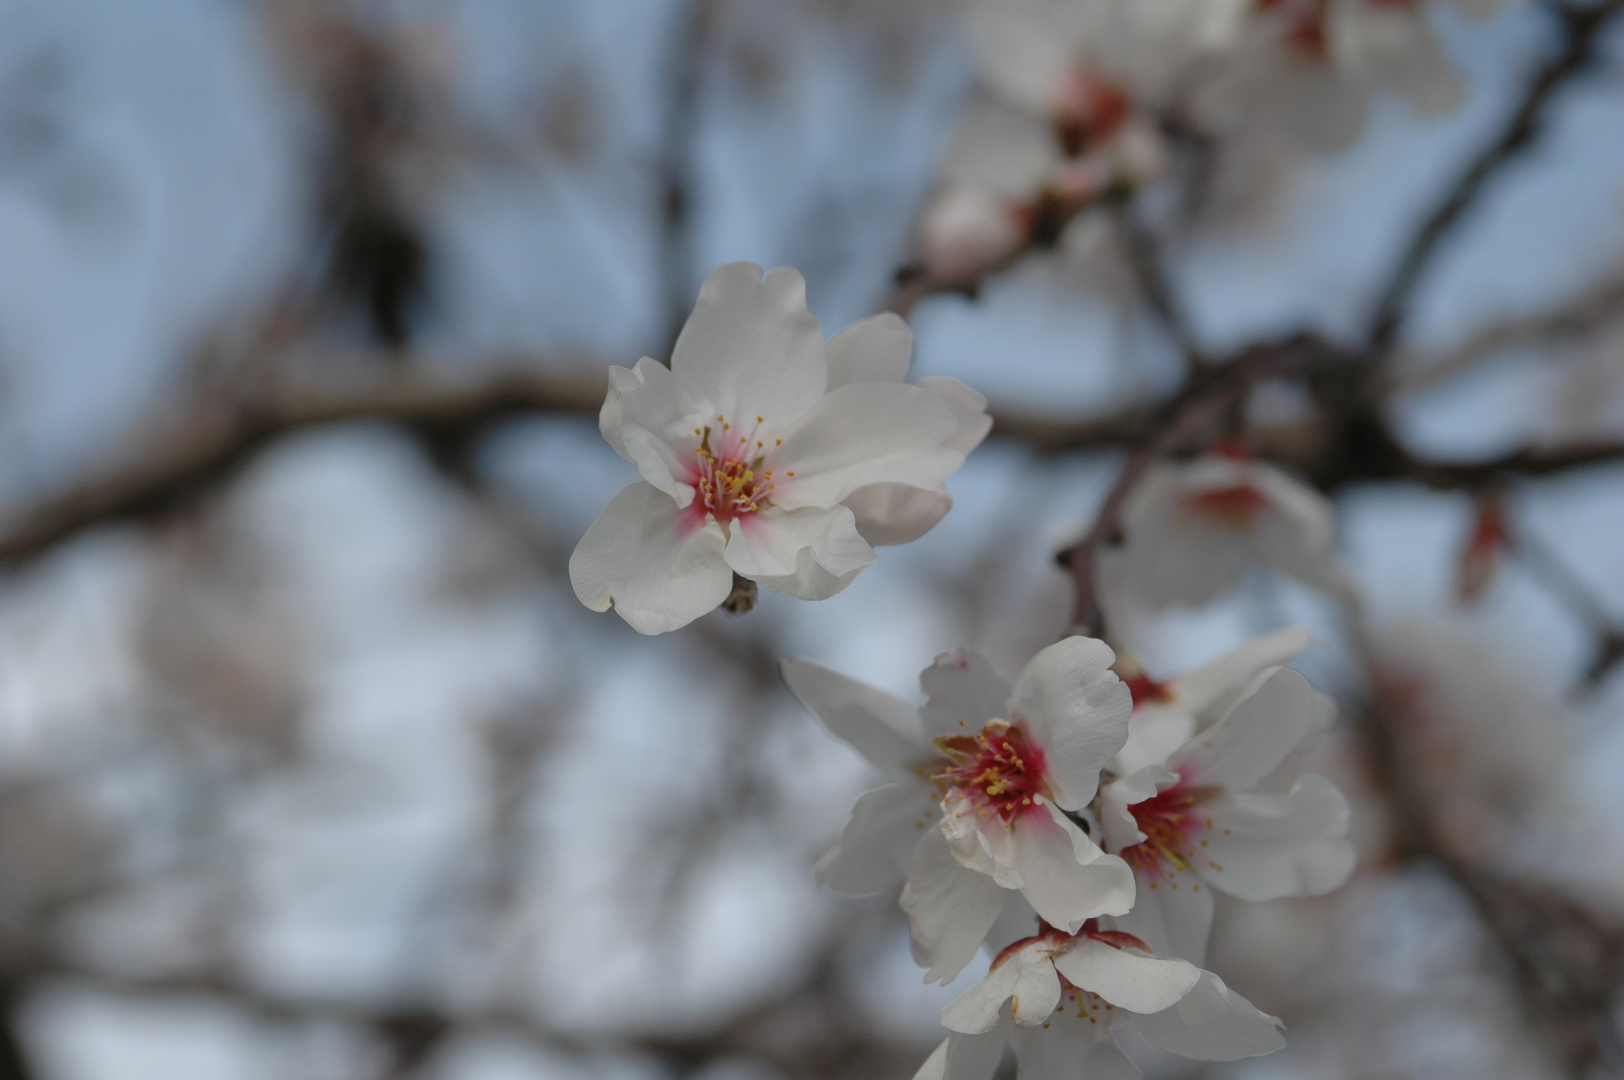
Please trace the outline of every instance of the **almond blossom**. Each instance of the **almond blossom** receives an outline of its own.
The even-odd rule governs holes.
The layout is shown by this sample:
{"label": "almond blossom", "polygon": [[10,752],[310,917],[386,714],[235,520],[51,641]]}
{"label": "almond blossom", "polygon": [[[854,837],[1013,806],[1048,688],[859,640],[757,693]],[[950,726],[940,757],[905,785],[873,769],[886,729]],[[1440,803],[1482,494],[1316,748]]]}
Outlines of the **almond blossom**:
{"label": "almond blossom", "polygon": [[1086,809],[1096,794],[1100,771],[1124,743],[1131,706],[1129,691],[1109,668],[1115,656],[1101,641],[1072,637],[1041,650],[1010,685],[981,657],[963,651],[942,656],[920,678],[929,700],[919,708],[811,663],[786,660],[782,671],[791,690],[830,731],[853,746],[894,782],[859,798],[839,842],[817,865],[819,880],[844,892],[869,892],[906,880],[901,902],[910,919],[915,956],[928,970],[926,980],[949,980],[972,958],[1003,908],[1007,890],[1017,890],[1044,921],[1072,932],[1094,916],[1125,913],[1133,903],[1132,874],[1125,862],[1102,851],[1069,814]]}
{"label": "almond blossom", "polygon": [[1160,958],[1133,934],[1099,929],[1092,921],[1072,935],[1041,925],[1039,932],[1000,951],[985,979],[942,1009],[942,1022],[952,1031],[916,1074],[916,1080],[986,1080],[994,1073],[1006,1043],[1014,1048],[1021,1080],[1081,1077],[1127,1080],[1140,1074],[1115,1043],[1117,1032],[1131,1031],[1163,1050],[1198,1060],[1224,1061],[1270,1053],[1284,1045],[1278,1018],[1269,1016],[1229,989],[1217,976],[1183,960]]}
{"label": "almond blossom", "polygon": [[1100,817],[1106,849],[1125,858],[1134,870],[1138,894],[1134,908],[1113,925],[1148,942],[1157,953],[1202,962],[1212,919],[1212,889],[1250,901],[1320,895],[1341,886],[1353,869],[1354,851],[1347,838],[1349,806],[1339,790],[1319,775],[1303,775],[1284,794],[1254,792],[1306,736],[1329,725],[1334,707],[1296,672],[1282,668],[1171,755],[1163,765],[1152,764],[1106,784],[1101,791]]}
{"label": "almond blossom", "polygon": [[893,314],[857,322],[827,343],[805,302],[805,282],[797,271],[734,262],[709,274],[675,346],[670,369],[645,356],[633,369],[613,367],[599,426],[606,439],[643,477],[614,497],[583,537],[570,559],[570,580],[581,603],[600,612],[612,606],[633,628],[648,635],[674,630],[716,607],[730,594],[735,574],[787,595],[820,600],[839,592],[876,559],[872,545],[909,540],[934,526],[950,504],[941,487],[988,430],[984,399],[951,379],[935,379],[919,387],[902,383],[912,347],[907,325]]}
{"label": "almond blossom", "polygon": [[1350,600],[1356,588],[1335,547],[1333,510],[1328,500],[1275,467],[1240,454],[1213,453],[1187,463],[1165,463],[1151,467],[1122,507],[1123,545],[1099,552],[1096,575],[1103,604],[1122,611],[1125,622],[1131,622],[1133,610],[1205,604],[1237,584],[1248,568],[1259,563],[1284,572],[1307,585]]}

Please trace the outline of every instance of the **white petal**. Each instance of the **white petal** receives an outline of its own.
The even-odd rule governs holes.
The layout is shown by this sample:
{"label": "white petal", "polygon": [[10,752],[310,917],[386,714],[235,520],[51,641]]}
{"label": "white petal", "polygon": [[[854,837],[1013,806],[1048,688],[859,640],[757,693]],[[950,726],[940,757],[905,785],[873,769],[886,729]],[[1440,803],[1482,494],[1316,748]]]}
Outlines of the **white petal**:
{"label": "white petal", "polygon": [[1132,1016],[1129,1021],[1131,1028],[1156,1047],[1178,1055],[1198,1060],[1226,1061],[1273,1052],[1286,1044],[1279,1030],[1282,1025],[1278,1019],[1263,1013],[1245,999],[1232,991],[1215,975],[1204,970],[1195,988],[1170,1009],[1147,1016]]}
{"label": "white petal", "polygon": [[1111,928],[1130,933],[1144,942],[1159,956],[1182,959],[1198,965],[1204,963],[1213,921],[1213,892],[1198,873],[1165,867],[1158,874],[1136,869],[1136,896],[1133,908],[1125,914],[1110,920]]}
{"label": "white petal", "polygon": [[608,413],[612,423],[618,411],[618,449],[636,465],[642,478],[686,507],[695,494],[691,481],[702,436],[694,433],[704,422],[703,408],[690,399],[669,370],[649,358],[639,360],[629,375],[612,375],[619,396],[614,403],[607,399],[600,417],[600,430]]}
{"label": "white petal", "polygon": [[916,846],[908,878],[899,902],[909,919],[914,960],[928,969],[924,981],[950,982],[976,954],[986,934],[1000,913],[1003,891],[990,877],[962,867],[952,854],[939,830],[931,827]]}
{"label": "white petal", "polygon": [[952,500],[945,490],[931,491],[900,484],[873,484],[858,489],[846,498],[843,504],[854,512],[859,533],[873,546],[896,545],[910,542],[925,534],[938,523],[952,507]]}
{"label": "white petal", "polygon": [[[944,1039],[931,1053],[915,1074],[913,1080],[945,1080],[949,1039]],[[989,1078],[991,1074],[990,1068],[988,1074]]]}
{"label": "white petal", "polygon": [[853,383],[878,382],[901,383],[911,360],[912,348],[911,332],[905,320],[890,311],[852,324],[831,339],[826,348],[829,375],[828,391]]}
{"label": "white petal", "polygon": [[1018,1080],[1138,1080],[1142,1074],[1116,1046],[1105,1024],[1094,1024],[1063,1013],[1047,1028],[1015,1029],[1010,1038],[1018,1059]]}
{"label": "white petal", "polygon": [[814,878],[819,884],[849,895],[861,895],[889,888],[907,880],[915,846],[934,823],[937,810],[932,788],[917,784],[889,786],[865,793],[857,799],[839,841],[814,865]]}
{"label": "white petal", "polygon": [[1330,723],[1335,708],[1296,671],[1283,668],[1268,679],[1258,691],[1235,706],[1228,715],[1196,737],[1172,758],[1168,768],[1181,773],[1191,784],[1220,786],[1234,792],[1247,791],[1267,775],[1311,732],[1324,729]]}
{"label": "white petal", "polygon": [[982,1035],[951,1034],[945,1042],[944,1069],[941,1080],[990,1080],[999,1066],[1012,1024],[1004,1017],[992,1031]]}
{"label": "white petal", "polygon": [[987,720],[1008,718],[1012,687],[995,670],[990,660],[978,654],[963,650],[938,655],[932,665],[921,674],[921,687],[929,699],[919,712],[925,738],[980,732]]}
{"label": "white petal", "polygon": [[633,370],[613,364],[608,370],[608,388],[604,404],[600,409],[599,422],[600,433],[622,457],[631,460],[630,456],[620,436],[623,411],[621,400],[621,392],[641,386],[643,379]]}
{"label": "white petal", "polygon": [[1181,777],[1157,766],[1147,767],[1108,784],[1102,790],[1099,817],[1106,849],[1118,854],[1146,838],[1128,807],[1144,801],[1177,784]]}
{"label": "white petal", "polygon": [[615,496],[589,528],[569,559],[570,580],[577,596],[589,608],[601,612],[613,604],[618,614],[641,634],[657,634],[677,629],[720,605],[732,589],[732,573],[723,558],[724,537],[714,521],[700,522],[692,509],[679,509],[670,497],[645,483],[634,483]]}
{"label": "white petal", "polygon": [[1133,873],[1121,859],[1104,853],[1080,829],[1046,799],[1038,797],[1039,812],[1024,814],[1008,827],[995,816],[983,817],[963,803],[944,803],[941,830],[954,857],[970,869],[991,869],[993,880],[1007,888],[1018,888],[1045,922],[1074,934],[1087,919],[1103,915],[1118,915],[1130,910],[1134,897]]}
{"label": "white petal", "polygon": [[919,387],[937,396],[952,410],[958,423],[958,432],[944,445],[967,455],[982,442],[991,429],[993,420],[986,412],[988,402],[984,396],[955,379],[944,377],[929,377],[918,380]]}
{"label": "white petal", "polygon": [[1177,704],[1165,705],[1154,701],[1135,705],[1130,721],[1127,741],[1111,762],[1110,769],[1119,776],[1130,775],[1146,767],[1161,766],[1196,733],[1197,719]]}
{"label": "white petal", "polygon": [[841,505],[828,509],[811,508],[792,512],[771,508],[733,521],[725,552],[727,564],[742,576],[763,581],[781,577],[800,578],[802,551],[808,552],[836,580],[877,562],[871,547],[859,535],[852,512]]}
{"label": "white petal", "polygon": [[793,268],[779,268],[763,277],[760,266],[742,262],[720,266],[704,280],[694,309],[679,335],[672,357],[672,371],[689,394],[731,420],[752,424],[756,415],[768,416],[770,423],[781,424],[794,420],[823,395],[827,386],[827,367],[821,329],[805,304],[805,280]]}
{"label": "white petal", "polygon": [[1042,942],[1033,942],[1005,954],[981,981],[963,993],[942,1009],[941,1022],[950,1030],[968,1034],[983,1034],[992,1030],[997,1024],[1005,1002],[1013,1000],[1012,1015],[1018,1025],[1030,1027],[1043,1022],[1059,1001],[1061,986],[1049,957],[1049,948]]}
{"label": "white petal", "polygon": [[1101,640],[1072,636],[1042,650],[1025,667],[1015,681],[1012,699],[1012,721],[1024,724],[1045,756],[1045,779],[1062,809],[1077,810],[1087,805],[1096,793],[1100,771],[1126,742],[1132,699],[1127,687],[1110,668],[1116,656]]}
{"label": "white petal", "polygon": [[1260,680],[1274,668],[1284,665],[1310,644],[1312,635],[1306,628],[1293,626],[1253,640],[1171,681],[1169,685],[1178,707],[1198,716],[1203,723],[1209,723],[1222,717],[1242,697],[1252,692]]}
{"label": "white petal", "polygon": [[916,766],[936,756],[921,735],[918,709],[902,699],[808,661],[791,659],[782,661],[779,669],[792,694],[834,735],[860,751],[878,769],[899,782],[921,782]]}
{"label": "white petal", "polygon": [[877,483],[899,483],[935,491],[964,461],[963,453],[945,446],[958,435],[958,419],[943,398],[919,387],[897,383],[863,383],[844,386],[823,397],[794,422],[770,460],[774,472],[772,498],[776,505],[788,508],[833,506],[861,487]]}
{"label": "white petal", "polygon": [[864,567],[859,567],[840,575],[832,574],[818,563],[810,548],[803,548],[796,556],[797,569],[793,574],[778,576],[762,576],[753,579],[762,587],[781,594],[807,600],[823,600],[838,594],[852,583]]}
{"label": "white petal", "polygon": [[1157,958],[1119,949],[1099,941],[1086,940],[1054,956],[1054,967],[1078,988],[1095,993],[1113,1005],[1138,1013],[1157,1013],[1172,1006],[1190,992],[1200,978],[1200,969],[1182,960]]}
{"label": "white petal", "polygon": [[1258,521],[1257,535],[1261,559],[1310,586],[1345,599],[1357,597],[1357,586],[1336,549],[1334,531],[1334,508],[1324,496],[1272,467],[1258,465],[1255,482],[1268,498],[1272,509]]}
{"label": "white petal", "polygon": [[1301,777],[1287,795],[1245,794],[1215,801],[1203,807],[1213,826],[1203,837],[1209,844],[1202,851],[1206,861],[1198,868],[1213,885],[1240,899],[1256,901],[1322,895],[1342,885],[1352,871],[1355,851],[1347,839],[1349,807],[1340,790],[1322,777],[1312,775]]}

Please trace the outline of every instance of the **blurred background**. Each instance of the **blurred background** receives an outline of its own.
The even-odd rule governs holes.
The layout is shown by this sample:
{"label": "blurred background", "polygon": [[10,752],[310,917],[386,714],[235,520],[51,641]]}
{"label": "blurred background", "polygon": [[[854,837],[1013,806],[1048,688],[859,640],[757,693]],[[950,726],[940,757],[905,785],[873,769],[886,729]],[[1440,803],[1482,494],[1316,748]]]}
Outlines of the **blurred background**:
{"label": "blurred background", "polygon": [[[1247,114],[1202,129],[1159,102],[1145,106],[1157,160],[979,265],[944,264],[927,225],[985,89],[964,9],[943,0],[0,0],[0,1078],[54,1080],[908,1077],[940,1038],[936,1010],[985,971],[986,957],[948,988],[923,986],[894,896],[844,899],[816,889],[809,871],[875,773],[800,711],[777,679],[776,658],[802,655],[910,698],[935,653],[968,645],[1011,673],[1069,625],[1072,588],[1053,554],[1086,529],[1130,447],[1199,357],[1208,365],[1293,334],[1381,355],[1379,381],[1265,380],[1245,402],[1246,437],[1336,499],[1341,543],[1364,593],[1353,609],[1263,573],[1211,607],[1151,619],[1130,645],[1153,675],[1175,673],[1289,621],[1317,634],[1298,666],[1343,705],[1343,722],[1302,757],[1350,792],[1362,865],[1334,896],[1221,909],[1211,968],[1289,1027],[1279,1055],[1212,1068],[1133,1049],[1152,1077],[1552,1077],[1614,1075],[1624,952],[1624,279],[1624,26],[1611,5],[1418,8],[1461,90],[1449,108],[1423,107],[1371,77],[1348,131],[1318,140]],[[918,375],[954,375],[989,396],[998,426],[949,486],[958,504],[942,525],[822,604],[765,595],[756,610],[650,640],[576,602],[563,568],[585,526],[633,473],[596,432],[606,366],[664,357],[706,271],[734,259],[799,267],[826,335],[890,305],[910,312]],[[1367,321],[1403,309],[1369,346]]]}

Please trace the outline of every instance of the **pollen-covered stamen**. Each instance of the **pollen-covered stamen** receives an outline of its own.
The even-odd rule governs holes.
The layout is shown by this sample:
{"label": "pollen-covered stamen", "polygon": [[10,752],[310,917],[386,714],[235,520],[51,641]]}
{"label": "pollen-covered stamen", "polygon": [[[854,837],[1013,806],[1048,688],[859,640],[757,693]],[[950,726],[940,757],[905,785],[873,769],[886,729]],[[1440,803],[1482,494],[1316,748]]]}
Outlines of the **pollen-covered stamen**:
{"label": "pollen-covered stamen", "polygon": [[765,418],[756,416],[756,425],[747,434],[719,413],[714,424],[693,429],[700,441],[695,450],[695,462],[691,467],[690,481],[696,490],[698,503],[719,522],[724,524],[759,511],[768,504],[775,485],[773,469],[765,467],[768,457],[781,440],[775,440],[770,448],[759,432]]}
{"label": "pollen-covered stamen", "polygon": [[1184,871],[1200,859],[1198,834],[1211,825],[1201,811],[1201,805],[1213,793],[1213,789],[1181,783],[1141,802],[1129,806],[1128,810],[1146,839],[1118,853],[1135,868],[1153,875]]}
{"label": "pollen-covered stamen", "polygon": [[1043,782],[1044,764],[1042,751],[1030,743],[1022,730],[1000,719],[986,722],[981,733],[937,738],[934,745],[953,764],[934,778],[964,794],[983,815],[996,814],[1003,823],[1011,826],[1019,816],[1036,808],[1036,796],[1049,794]]}
{"label": "pollen-covered stamen", "polygon": [[1250,526],[1270,505],[1268,497],[1252,485],[1241,483],[1185,495],[1183,499],[1186,506],[1200,515],[1229,525]]}

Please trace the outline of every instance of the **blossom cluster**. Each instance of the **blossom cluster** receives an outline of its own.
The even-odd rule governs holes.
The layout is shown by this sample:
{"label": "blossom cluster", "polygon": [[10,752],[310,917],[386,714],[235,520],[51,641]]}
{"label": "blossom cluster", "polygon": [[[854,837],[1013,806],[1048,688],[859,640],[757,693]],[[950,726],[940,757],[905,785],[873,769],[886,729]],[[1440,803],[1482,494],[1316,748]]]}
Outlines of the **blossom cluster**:
{"label": "blossom cluster", "polygon": [[[1271,132],[1314,150],[1345,146],[1361,131],[1374,92],[1391,89],[1425,116],[1453,110],[1464,97],[1464,87],[1432,28],[1423,0],[973,0],[968,17],[982,90],[967,112],[945,164],[940,189],[922,219],[919,242],[923,271],[936,284],[969,283],[1029,246],[1084,243],[1087,234],[1065,229],[1077,211],[1103,195],[1147,183],[1165,171],[1167,130],[1223,135],[1247,128]],[[1502,0],[1447,0],[1471,15],[1490,15]]]}
{"label": "blossom cluster", "polygon": [[[1174,1054],[1215,1062],[1271,1052],[1284,1044],[1280,1025],[1203,968],[1217,891],[1248,902],[1318,895],[1339,887],[1353,869],[1346,799],[1327,779],[1280,768],[1298,746],[1331,723],[1332,705],[1287,665],[1310,640],[1295,627],[1258,639],[1181,676],[1156,680],[1100,639],[1070,635],[1036,654],[1010,683],[974,652],[945,653],[923,672],[919,707],[805,660],[783,662],[785,684],[831,733],[852,745],[891,782],[858,798],[839,841],[815,867],[817,880],[838,891],[863,894],[897,886],[925,981],[953,981],[984,948],[994,955],[988,975],[941,1012],[948,1035],[919,1071],[919,1079],[986,1080],[1010,1045],[1026,1080],[1069,1074],[1137,1076],[1115,1039],[1125,1031]],[[940,522],[952,503],[941,485],[989,431],[984,398],[950,379],[903,383],[912,345],[906,324],[893,315],[864,320],[824,343],[799,273],[732,263],[707,277],[668,368],[651,359],[612,371],[600,429],[642,477],[615,497],[582,538],[569,564],[574,589],[589,608],[614,609],[640,633],[665,633],[723,605],[741,579],[805,600],[831,597],[874,561],[873,545],[910,541]],[[1115,622],[1131,623],[1136,611],[1209,602],[1260,563],[1339,597],[1351,595],[1351,579],[1335,554],[1330,507],[1316,494],[1238,447],[1223,445],[1191,461],[1158,463],[1142,474],[1120,511],[1121,540],[1098,553],[1099,591]]]}

